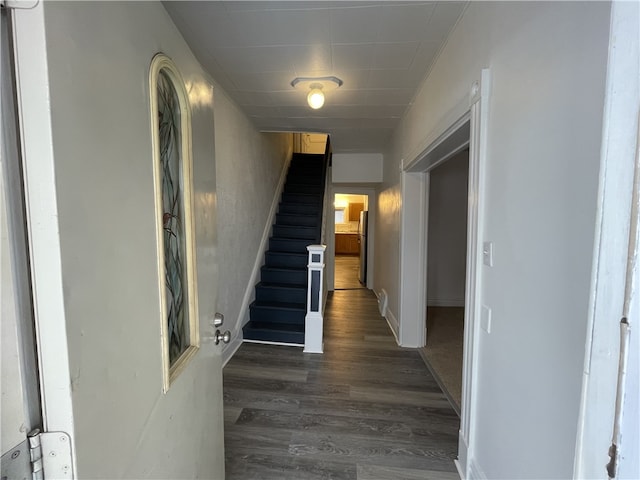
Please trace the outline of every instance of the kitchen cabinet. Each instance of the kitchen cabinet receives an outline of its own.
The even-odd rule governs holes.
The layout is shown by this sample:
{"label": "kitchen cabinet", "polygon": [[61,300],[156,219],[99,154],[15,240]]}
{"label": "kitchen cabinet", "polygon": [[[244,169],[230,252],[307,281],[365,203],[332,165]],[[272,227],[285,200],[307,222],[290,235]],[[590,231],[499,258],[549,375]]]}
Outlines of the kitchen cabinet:
{"label": "kitchen cabinet", "polygon": [[348,215],[349,221],[359,221],[360,215],[360,214],[364,209],[364,203],[351,203],[349,204],[349,208]]}
{"label": "kitchen cabinet", "polygon": [[355,233],[336,233],[335,238],[335,254],[346,254],[359,255],[359,248],[358,235]]}

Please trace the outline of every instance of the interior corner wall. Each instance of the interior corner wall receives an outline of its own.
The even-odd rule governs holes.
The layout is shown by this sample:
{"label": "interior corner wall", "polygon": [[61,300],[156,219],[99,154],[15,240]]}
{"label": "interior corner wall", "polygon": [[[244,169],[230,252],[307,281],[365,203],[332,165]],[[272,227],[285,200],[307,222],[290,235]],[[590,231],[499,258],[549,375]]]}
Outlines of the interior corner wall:
{"label": "interior corner wall", "polygon": [[494,267],[480,266],[482,304],[492,309],[491,334],[482,330],[476,338],[476,369],[474,404],[465,406],[473,413],[469,464],[488,478],[572,478],[588,313],[608,40],[610,4],[597,2],[470,2],[401,122],[385,155],[384,182],[379,194],[375,291],[387,290],[390,310],[398,316],[399,232],[402,204],[399,172],[402,164],[414,160],[427,146],[428,141],[448,129],[448,115],[468,99],[472,83],[480,79],[481,70],[489,67],[491,80],[486,145],[484,222],[480,239],[494,242]]}
{"label": "interior corner wall", "polygon": [[429,176],[429,195],[427,263],[427,306],[463,307],[465,298],[467,220],[469,157],[469,151],[465,150],[430,171]]}

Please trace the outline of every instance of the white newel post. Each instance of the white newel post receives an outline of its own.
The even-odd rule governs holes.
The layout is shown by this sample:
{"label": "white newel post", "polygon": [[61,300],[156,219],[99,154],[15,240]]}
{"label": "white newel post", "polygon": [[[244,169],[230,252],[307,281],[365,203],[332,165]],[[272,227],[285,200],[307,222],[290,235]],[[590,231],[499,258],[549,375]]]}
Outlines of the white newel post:
{"label": "white newel post", "polygon": [[326,245],[308,245],[307,249],[309,253],[308,266],[307,312],[305,319],[305,340],[304,353],[323,353],[323,321],[324,299],[324,257]]}

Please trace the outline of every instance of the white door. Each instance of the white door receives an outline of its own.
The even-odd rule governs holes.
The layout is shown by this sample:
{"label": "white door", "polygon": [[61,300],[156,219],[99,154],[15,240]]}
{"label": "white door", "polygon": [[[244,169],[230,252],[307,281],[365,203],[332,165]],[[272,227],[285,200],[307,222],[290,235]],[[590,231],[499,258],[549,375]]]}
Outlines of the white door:
{"label": "white door", "polygon": [[[15,42],[31,260],[35,320],[37,325],[45,428],[70,433],[73,444],[75,474],[80,478],[224,478],[221,348],[213,339],[217,284],[216,199],[212,85],[159,2],[40,2],[35,8],[15,12]],[[160,245],[165,221],[159,222],[156,209],[158,187],[154,180],[153,126],[159,114],[151,109],[150,65],[158,51],[167,54],[174,63],[188,94],[192,132],[192,226],[186,233],[194,255],[193,283],[189,283],[195,303],[191,311],[200,323],[192,330],[190,356],[171,372],[167,389],[164,374],[166,354],[164,344],[164,259]]]}

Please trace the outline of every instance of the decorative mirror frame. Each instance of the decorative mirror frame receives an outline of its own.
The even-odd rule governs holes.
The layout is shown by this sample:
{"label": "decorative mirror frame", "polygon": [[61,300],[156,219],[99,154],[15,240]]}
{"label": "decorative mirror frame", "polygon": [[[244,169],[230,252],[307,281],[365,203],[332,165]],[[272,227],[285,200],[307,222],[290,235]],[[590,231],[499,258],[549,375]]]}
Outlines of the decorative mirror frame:
{"label": "decorative mirror frame", "polygon": [[[149,83],[152,140],[153,144],[153,165],[156,223],[156,245],[158,264],[158,282],[161,318],[161,338],[163,381],[163,393],[167,392],[173,382],[185,368],[198,350],[200,342],[196,276],[195,271],[195,246],[193,212],[192,175],[192,152],[191,113],[188,97],[183,79],[173,61],[167,56],[160,53],[153,58],[150,68]],[[158,81],[162,71],[169,79],[176,93],[179,102],[181,138],[179,166],[179,174],[182,190],[185,266],[186,293],[184,307],[188,317],[186,321],[189,330],[186,348],[171,365],[169,350],[170,341],[169,336],[167,300],[165,277],[166,272],[165,261],[163,192],[160,148],[161,144],[158,120]]]}

